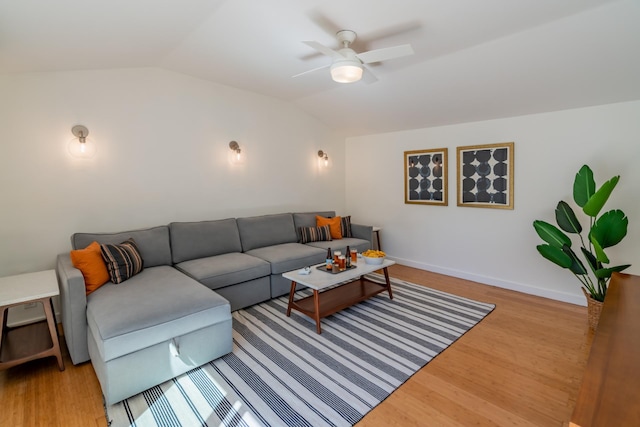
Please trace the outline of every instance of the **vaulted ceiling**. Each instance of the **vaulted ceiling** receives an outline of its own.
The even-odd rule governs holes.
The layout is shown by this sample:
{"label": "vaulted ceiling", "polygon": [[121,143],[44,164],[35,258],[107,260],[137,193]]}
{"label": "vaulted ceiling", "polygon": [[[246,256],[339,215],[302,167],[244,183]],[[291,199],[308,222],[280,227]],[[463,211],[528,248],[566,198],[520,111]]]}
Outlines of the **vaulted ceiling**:
{"label": "vaulted ceiling", "polygon": [[[640,99],[640,0],[389,0],[195,0],[165,1],[151,0],[0,0],[0,74],[137,67],[159,67],[288,101],[346,135],[359,135],[481,120]],[[332,60],[300,42],[313,39],[335,50],[339,47],[334,35],[340,29],[351,29],[359,35],[353,47],[357,52],[408,43],[412,44],[415,55],[371,65],[378,82],[342,84],[333,82],[327,68],[292,79],[293,74],[328,65]]]}

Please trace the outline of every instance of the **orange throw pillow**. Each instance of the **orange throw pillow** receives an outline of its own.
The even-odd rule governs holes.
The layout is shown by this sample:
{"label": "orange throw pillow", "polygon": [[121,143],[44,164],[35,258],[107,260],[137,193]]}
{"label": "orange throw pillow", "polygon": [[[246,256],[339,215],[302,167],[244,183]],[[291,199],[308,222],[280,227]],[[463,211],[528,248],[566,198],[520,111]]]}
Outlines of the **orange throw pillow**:
{"label": "orange throw pillow", "polygon": [[103,259],[101,253],[100,245],[94,241],[84,249],[71,251],[70,255],[73,266],[81,271],[84,277],[86,292],[87,295],[94,291],[110,280],[110,277]]}
{"label": "orange throw pillow", "polygon": [[341,217],[337,216],[333,218],[327,218],[319,216],[316,216],[316,226],[321,227],[327,225],[329,225],[331,235],[332,239],[342,239],[341,222]]}

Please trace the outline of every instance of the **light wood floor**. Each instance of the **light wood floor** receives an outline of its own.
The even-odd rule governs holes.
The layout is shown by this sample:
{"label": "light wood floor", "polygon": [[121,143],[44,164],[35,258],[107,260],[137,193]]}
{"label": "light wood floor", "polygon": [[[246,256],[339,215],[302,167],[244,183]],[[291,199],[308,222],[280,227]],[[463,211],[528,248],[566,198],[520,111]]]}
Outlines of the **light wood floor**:
{"label": "light wood floor", "polygon": [[[563,426],[571,417],[592,339],[587,325],[586,308],[567,304],[402,266],[397,265],[389,269],[394,277],[496,305],[496,309],[485,319],[411,378],[360,422],[357,427],[386,426]],[[51,426],[69,427],[106,426],[100,388],[90,363],[74,366],[65,354],[66,371],[59,372],[54,358],[43,359],[0,372],[0,426]]]}

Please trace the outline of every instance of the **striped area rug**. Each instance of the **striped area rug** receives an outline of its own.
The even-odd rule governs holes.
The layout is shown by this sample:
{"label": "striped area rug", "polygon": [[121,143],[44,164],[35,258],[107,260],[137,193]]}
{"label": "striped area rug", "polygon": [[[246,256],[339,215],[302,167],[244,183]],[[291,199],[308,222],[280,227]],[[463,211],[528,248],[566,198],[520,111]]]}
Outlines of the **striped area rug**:
{"label": "striped area rug", "polygon": [[[459,297],[408,282],[392,279],[393,301],[384,293],[322,320],[322,335],[316,334],[314,321],[294,311],[290,318],[286,318],[287,297],[282,297],[232,313],[234,348],[232,353],[117,404],[107,407],[107,417],[112,427],[139,426],[352,426],[417,371],[483,319],[496,306]],[[384,282],[383,276],[372,274],[369,279]],[[300,296],[307,295],[306,290],[299,292]]]}

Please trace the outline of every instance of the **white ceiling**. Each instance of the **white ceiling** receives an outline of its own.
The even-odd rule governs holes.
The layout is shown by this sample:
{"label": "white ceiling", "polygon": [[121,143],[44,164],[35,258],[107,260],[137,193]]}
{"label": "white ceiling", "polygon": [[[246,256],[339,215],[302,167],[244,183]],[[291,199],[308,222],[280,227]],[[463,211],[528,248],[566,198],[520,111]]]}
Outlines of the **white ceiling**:
{"label": "white ceiling", "polygon": [[[634,0],[371,0],[57,0],[0,0],[0,73],[13,73],[136,67],[159,67],[292,102],[336,130],[350,136],[442,125],[640,99],[640,1]],[[326,69],[292,79],[292,75],[331,63],[329,58],[318,54],[300,41],[313,40],[338,49],[334,34],[338,29],[350,29],[359,33],[354,49],[360,51],[410,43],[416,54],[375,65],[376,83],[341,84],[332,82]]]}

